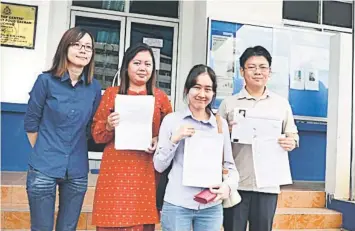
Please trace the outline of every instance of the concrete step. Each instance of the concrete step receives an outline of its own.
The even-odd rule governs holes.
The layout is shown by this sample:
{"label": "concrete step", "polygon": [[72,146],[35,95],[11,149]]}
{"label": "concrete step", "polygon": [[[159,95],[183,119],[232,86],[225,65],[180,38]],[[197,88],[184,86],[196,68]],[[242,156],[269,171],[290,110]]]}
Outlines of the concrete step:
{"label": "concrete step", "polygon": [[[342,222],[342,214],[327,209],[311,208],[278,208],[276,212],[274,223],[274,229],[324,229],[337,229],[341,228]],[[6,229],[30,229],[30,219],[29,206],[25,204],[3,204],[1,212],[1,230]],[[91,224],[92,214],[92,206],[84,206],[78,224],[77,230],[93,230],[96,228]],[[159,230],[160,226],[156,229]]]}
{"label": "concrete step", "polygon": [[[278,208],[325,208],[325,192],[313,191],[297,191],[283,190],[278,198]],[[26,189],[25,185],[1,185],[1,204],[28,204]],[[92,205],[94,197],[95,191],[95,186],[89,186],[84,201],[84,205]],[[57,204],[58,202],[58,194],[57,196]]]}
{"label": "concrete step", "polygon": [[273,228],[278,229],[336,229],[341,228],[342,224],[342,215],[341,213],[324,208],[278,208],[275,215],[274,223]]}
{"label": "concrete step", "polygon": [[[324,191],[317,191],[313,190],[305,185],[301,185],[297,182],[296,184],[282,187],[281,192],[278,199],[278,208],[321,208],[325,207],[326,197]],[[26,172],[7,172],[3,171],[1,174],[1,180],[2,184],[1,189],[2,194],[1,199],[1,203],[27,204],[27,197],[25,185],[26,185]],[[86,195],[84,203],[86,205],[92,205],[93,200],[94,196],[96,183],[98,174],[89,174],[88,179],[88,184],[89,186]],[[313,186],[315,187],[319,189],[319,187]]]}
{"label": "concrete step", "polygon": [[[16,204],[18,205],[10,204],[3,204],[1,210],[1,230],[17,230],[15,229],[25,230],[30,229],[30,217],[29,206],[25,204]],[[92,206],[83,206],[79,219],[78,223],[77,230],[96,230],[96,227],[92,225]],[[156,225],[156,230],[161,230],[160,225]],[[58,208],[56,206],[55,219],[56,220]]]}
{"label": "concrete step", "polygon": [[279,193],[277,208],[324,208],[326,204],[326,196],[325,192],[317,191],[311,191],[291,190],[282,190],[280,195]]}
{"label": "concrete step", "polygon": [[344,229],[273,229],[273,231],[341,231]]}
{"label": "concrete step", "polygon": [[[281,188],[281,193],[278,198],[278,202],[274,225],[274,230],[295,230],[299,229],[320,230],[324,231],[329,230],[340,230],[342,219],[342,214],[324,208],[325,206],[325,192],[321,191],[313,191],[308,188],[304,189],[297,186],[289,186]],[[2,210],[1,211],[1,230],[28,230],[30,227],[30,217],[26,189],[26,172],[2,172],[1,201]],[[78,230],[93,230],[96,228],[91,225],[92,214],[91,214],[96,185],[97,175],[89,174],[89,186],[86,194],[82,211],[78,225]],[[160,230],[160,226],[157,226],[157,230]],[[58,203],[58,195],[57,197],[57,205]]]}

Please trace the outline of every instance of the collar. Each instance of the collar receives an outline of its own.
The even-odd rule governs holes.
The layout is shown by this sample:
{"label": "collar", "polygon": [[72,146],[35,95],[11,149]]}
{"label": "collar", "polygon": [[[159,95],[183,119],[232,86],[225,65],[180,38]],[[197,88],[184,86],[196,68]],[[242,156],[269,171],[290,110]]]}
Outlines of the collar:
{"label": "collar", "polygon": [[213,126],[213,127],[217,127],[217,124],[215,115],[211,112],[210,114],[210,118],[207,120],[199,120],[194,117],[188,106],[183,111],[183,119],[188,118],[186,117],[191,117],[193,119],[197,121],[200,121],[206,124],[209,124]]}
{"label": "collar", "polygon": [[[257,100],[257,98],[253,96],[250,95],[248,91],[247,92],[245,85],[243,88],[238,95],[237,94],[238,99],[249,99],[247,100],[252,99]],[[263,94],[259,99],[260,100],[266,99],[267,98],[271,96],[271,93],[267,87],[266,86]]]}
{"label": "collar", "polygon": [[139,91],[140,92],[133,91],[129,89],[127,91],[128,96],[129,95],[147,95],[147,90]]}
{"label": "collar", "polygon": [[[68,72],[65,72],[63,76],[61,78],[61,82],[67,81],[70,80],[70,77]],[[82,73],[79,80],[77,81],[80,82],[85,82],[85,75],[86,74]]]}

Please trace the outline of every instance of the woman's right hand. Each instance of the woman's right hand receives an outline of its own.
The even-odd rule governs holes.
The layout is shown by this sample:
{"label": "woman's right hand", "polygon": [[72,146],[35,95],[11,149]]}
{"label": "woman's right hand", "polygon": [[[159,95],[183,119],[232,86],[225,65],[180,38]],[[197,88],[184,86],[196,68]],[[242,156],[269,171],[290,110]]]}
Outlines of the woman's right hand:
{"label": "woman's right hand", "polygon": [[120,117],[118,112],[112,112],[108,117],[107,119],[106,128],[109,131],[113,131],[115,127],[119,124]]}
{"label": "woman's right hand", "polygon": [[177,131],[173,133],[170,140],[174,143],[176,144],[177,143],[181,140],[187,137],[191,137],[194,133],[195,135],[195,130],[193,126],[189,125],[182,125]]}

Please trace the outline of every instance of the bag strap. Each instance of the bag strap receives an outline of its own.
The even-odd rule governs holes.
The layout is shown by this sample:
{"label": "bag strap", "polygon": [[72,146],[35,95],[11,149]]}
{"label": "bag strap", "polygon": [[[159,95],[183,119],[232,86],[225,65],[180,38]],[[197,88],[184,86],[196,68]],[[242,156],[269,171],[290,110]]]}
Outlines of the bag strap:
{"label": "bag strap", "polygon": [[[222,122],[222,120],[220,115],[218,114],[215,115],[217,124],[218,132],[220,134],[224,133],[223,132],[222,125],[223,127]],[[227,172],[228,174],[228,170],[223,168],[224,162],[224,150],[222,153],[222,164],[223,174],[225,170],[226,172],[227,170],[226,174]]]}
{"label": "bag strap", "polygon": [[215,115],[217,124],[218,132],[218,133],[222,134],[223,133],[222,124],[222,120],[220,115],[218,114]]}
{"label": "bag strap", "polygon": [[118,69],[114,76],[111,86],[114,87],[115,86],[116,78],[117,80],[117,86],[120,86],[120,82],[118,81],[120,81],[119,76],[120,72],[120,68],[118,68]]}

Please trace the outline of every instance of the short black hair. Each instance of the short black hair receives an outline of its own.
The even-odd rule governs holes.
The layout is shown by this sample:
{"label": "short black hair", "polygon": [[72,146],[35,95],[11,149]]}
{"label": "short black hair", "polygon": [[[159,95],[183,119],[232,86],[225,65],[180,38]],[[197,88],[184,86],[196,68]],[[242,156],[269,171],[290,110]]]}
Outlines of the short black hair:
{"label": "short black hair", "polygon": [[212,90],[214,94],[214,95],[211,102],[207,105],[207,109],[209,109],[213,114],[212,107],[212,106],[216,97],[217,85],[216,75],[213,69],[210,67],[206,65],[202,64],[198,64],[198,65],[193,66],[190,71],[185,82],[184,89],[184,95],[185,99],[188,93],[189,93],[190,89],[196,85],[198,76],[204,73],[207,73],[210,78],[212,82]]}
{"label": "short black hair", "polygon": [[255,47],[250,47],[246,49],[243,53],[240,58],[240,67],[243,68],[246,62],[250,57],[255,56],[263,56],[268,62],[271,68],[272,58],[268,50],[262,46],[253,46]]}

